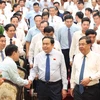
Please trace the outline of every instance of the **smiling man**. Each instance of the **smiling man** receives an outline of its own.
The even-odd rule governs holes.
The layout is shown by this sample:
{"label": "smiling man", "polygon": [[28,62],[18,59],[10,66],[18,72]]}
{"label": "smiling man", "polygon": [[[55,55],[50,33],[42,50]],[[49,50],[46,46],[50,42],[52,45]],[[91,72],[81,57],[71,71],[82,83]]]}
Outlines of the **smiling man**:
{"label": "smiling man", "polygon": [[90,38],[86,36],[84,36],[79,39],[79,49],[81,53],[76,54],[74,58],[74,61],[72,67],[71,82],[71,94],[74,98],[74,100],[99,100],[100,98],[99,94],[100,92],[99,86],[100,72],[100,55],[97,54],[90,50],[91,44],[92,43]]}
{"label": "smiling man", "polygon": [[31,69],[29,79],[31,81],[33,81],[37,73],[38,75],[38,79],[39,77],[38,83],[38,87],[37,91],[38,97],[39,100],[62,100],[63,97],[63,100],[66,96],[67,84],[67,75],[65,63],[64,58],[62,53],[52,48],[54,48],[54,38],[50,37],[44,37],[42,40],[42,45],[43,51],[36,55],[34,59],[34,67]]}

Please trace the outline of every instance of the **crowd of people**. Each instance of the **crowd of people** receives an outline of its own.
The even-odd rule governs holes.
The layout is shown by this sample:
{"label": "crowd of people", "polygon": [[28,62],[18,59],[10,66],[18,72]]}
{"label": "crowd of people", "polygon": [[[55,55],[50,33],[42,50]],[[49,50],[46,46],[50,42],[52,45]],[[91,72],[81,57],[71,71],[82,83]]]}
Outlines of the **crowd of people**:
{"label": "crowd of people", "polygon": [[[2,74],[0,80],[0,84],[2,84],[6,78],[7,79],[18,85],[23,86],[26,88],[30,88],[33,83],[34,88],[39,100],[60,100],[65,99],[69,90],[72,97],[76,100],[100,100],[100,86],[99,82],[100,76],[100,22],[100,0],[42,0],[15,0],[17,1],[11,0],[0,0],[0,74]],[[17,66],[21,66],[22,68],[26,68],[29,74],[26,80],[21,78],[17,70]],[[21,62],[27,63],[26,65],[22,65]],[[29,66],[27,68],[24,66]]]}

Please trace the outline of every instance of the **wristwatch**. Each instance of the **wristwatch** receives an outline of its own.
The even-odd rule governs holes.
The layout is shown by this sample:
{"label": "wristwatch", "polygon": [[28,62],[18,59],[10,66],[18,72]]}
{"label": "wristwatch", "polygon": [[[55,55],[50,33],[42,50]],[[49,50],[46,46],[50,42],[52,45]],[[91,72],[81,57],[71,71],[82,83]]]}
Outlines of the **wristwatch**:
{"label": "wristwatch", "polygon": [[91,75],[90,77],[89,75],[89,80],[92,81]]}

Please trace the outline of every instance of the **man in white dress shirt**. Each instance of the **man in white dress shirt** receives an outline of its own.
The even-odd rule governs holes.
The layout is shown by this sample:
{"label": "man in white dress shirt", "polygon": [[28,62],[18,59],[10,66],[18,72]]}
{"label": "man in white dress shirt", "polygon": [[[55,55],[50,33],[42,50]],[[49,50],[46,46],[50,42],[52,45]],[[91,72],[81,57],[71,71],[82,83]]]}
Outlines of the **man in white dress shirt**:
{"label": "man in white dress shirt", "polygon": [[31,69],[30,74],[28,79],[31,81],[33,81],[37,73],[39,78],[38,83],[38,87],[37,91],[38,97],[39,100],[61,100],[65,98],[67,94],[66,95],[67,85],[67,75],[65,63],[63,54],[60,52],[52,48],[54,48],[54,39],[51,37],[44,37],[42,40],[42,45],[43,51],[38,54],[34,59],[34,67]]}
{"label": "man in white dress shirt", "polygon": [[48,21],[49,22],[52,27],[53,25],[53,27],[55,31],[55,34],[57,32],[60,27],[60,26],[62,22],[62,21],[61,17],[55,15],[56,9],[55,11],[55,7],[50,7],[49,9],[49,13],[50,15]]}
{"label": "man in white dress shirt", "polygon": [[29,48],[29,57],[28,61],[29,59],[30,68],[34,67],[33,66],[33,62],[34,54],[35,47],[38,41],[41,41],[44,36],[44,31],[43,31],[45,27],[46,27],[50,24],[46,21],[42,21],[40,24],[40,31],[42,31],[38,33],[40,34],[36,34],[33,38],[32,36],[32,40]]}
{"label": "man in white dress shirt", "polygon": [[99,84],[100,74],[100,55],[96,54],[98,53],[93,52],[90,50],[91,46],[91,39],[89,37],[85,36],[84,36],[79,39],[79,50],[82,52],[75,55],[73,64],[72,68],[71,81],[71,94],[74,98],[74,100],[100,100],[100,91],[99,86],[98,82]]}
{"label": "man in white dress shirt", "polygon": [[[53,37],[55,42],[54,45],[54,49],[55,49],[61,52],[61,47],[59,41],[57,41],[55,36],[54,33],[54,28],[52,26],[48,26],[44,28],[44,36],[48,36]],[[35,56],[42,51],[43,51],[42,46],[42,40],[41,40],[37,42],[34,50],[34,56]]]}
{"label": "man in white dress shirt", "polygon": [[85,35],[89,37],[90,38],[92,43],[91,46],[91,50],[96,53],[100,54],[100,44],[99,46],[96,42],[96,38],[97,32],[96,31],[92,29],[88,29],[85,33]]}
{"label": "man in white dress shirt", "polygon": [[18,61],[19,57],[18,47],[12,44],[13,45],[8,45],[5,49],[6,58],[4,60],[0,65],[0,70],[2,71],[1,75],[2,73],[2,77],[11,81],[14,83],[19,85],[20,86],[26,86],[26,88],[29,84],[29,81],[27,80],[22,79],[19,75],[18,72],[17,66],[15,62],[16,61]]}
{"label": "man in white dress shirt", "polygon": [[6,38],[6,46],[10,44],[16,44],[14,45],[18,46],[18,51],[19,49],[20,56],[25,56],[25,51],[24,53],[23,47],[21,41],[17,38],[14,37],[16,29],[16,27],[12,24],[8,24],[5,26],[6,36],[5,34]]}
{"label": "man in white dress shirt", "polygon": [[73,35],[71,44],[70,53],[70,64],[72,64],[73,58],[74,55],[80,52],[78,48],[78,40],[83,36],[85,36],[85,33],[88,28],[89,30],[90,23],[90,19],[86,17],[84,17],[81,22],[82,30],[78,31],[76,31]]}

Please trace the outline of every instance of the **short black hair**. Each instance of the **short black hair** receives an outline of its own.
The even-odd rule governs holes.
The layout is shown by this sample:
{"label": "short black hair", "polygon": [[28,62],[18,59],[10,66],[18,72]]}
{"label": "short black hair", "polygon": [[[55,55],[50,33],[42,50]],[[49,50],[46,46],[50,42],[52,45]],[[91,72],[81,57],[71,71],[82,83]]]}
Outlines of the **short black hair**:
{"label": "short black hair", "polygon": [[68,19],[72,19],[73,21],[73,16],[70,14],[64,17],[64,21],[66,21]]}
{"label": "short black hair", "polygon": [[18,5],[21,1],[25,2],[25,0],[19,0],[18,3]]}
{"label": "short black hair", "polygon": [[57,4],[60,5],[60,3],[58,2],[54,2],[53,5]]}
{"label": "short black hair", "polygon": [[18,51],[18,47],[16,45],[12,44],[10,45],[9,45],[5,48],[5,52],[6,56],[10,56],[14,53],[12,52],[17,52]]}
{"label": "short black hair", "polygon": [[94,13],[94,12],[99,14],[99,11],[97,10],[93,10],[92,13]]}
{"label": "short black hair", "polygon": [[79,11],[80,12],[76,12],[76,16],[78,16],[81,20],[84,16],[83,12]]}
{"label": "short black hair", "polygon": [[38,5],[39,7],[39,3],[35,2],[34,4],[33,2],[33,6],[34,6]]}
{"label": "short black hair", "polygon": [[45,17],[47,15],[49,18],[49,12],[43,12],[42,15],[42,19],[44,15]]}
{"label": "short black hair", "polygon": [[4,28],[7,32],[10,26],[11,28],[13,26],[15,29],[16,31],[16,28],[14,24],[7,24]]}
{"label": "short black hair", "polygon": [[5,37],[3,34],[0,34],[0,38]]}
{"label": "short black hair", "polygon": [[46,36],[42,38],[42,41],[47,38],[50,39],[50,43],[53,44],[54,44],[54,38],[49,36]]}
{"label": "short black hair", "polygon": [[34,17],[34,21],[36,17],[41,17],[42,19],[42,16],[41,15],[37,15]]}
{"label": "short black hair", "polygon": [[92,9],[90,8],[86,8],[85,11],[87,10],[88,11],[91,13],[92,13]]}
{"label": "short black hair", "polygon": [[95,17],[97,16],[100,17],[100,14],[98,13],[97,13],[92,16]]}
{"label": "short black hair", "polygon": [[19,22],[19,20],[18,16],[12,16],[10,19],[11,22],[13,18],[17,18],[18,20]]}
{"label": "short black hair", "polygon": [[83,17],[81,23],[85,22],[83,21],[88,21],[90,25],[91,22],[89,18],[88,17],[84,17],[84,19]]}
{"label": "short black hair", "polygon": [[44,28],[44,33],[47,32],[47,33],[54,32],[54,28],[52,26],[48,26]]}
{"label": "short black hair", "polygon": [[87,36],[91,34],[94,34],[96,37],[97,33],[96,31],[92,29],[88,29],[87,31],[86,29],[85,35]]}
{"label": "short black hair", "polygon": [[41,21],[40,26],[41,24],[46,22],[49,27],[49,22],[47,21]]}
{"label": "short black hair", "polygon": [[85,39],[87,44],[91,44],[92,43],[90,38],[88,36],[84,36],[80,38],[79,41]]}
{"label": "short black hair", "polygon": [[14,8],[16,8],[19,4],[14,4],[12,8],[13,8],[12,10],[13,12]]}
{"label": "short black hair", "polygon": [[4,3],[7,4],[5,3],[7,2],[0,0],[0,4]]}
{"label": "short black hair", "polygon": [[84,6],[84,2],[79,0],[78,3],[79,4],[83,4]]}
{"label": "short black hair", "polygon": [[48,8],[43,8],[42,12],[44,12],[45,9],[47,9],[47,10],[49,13],[49,9]]}
{"label": "short black hair", "polygon": [[23,16],[18,12],[17,12],[12,15],[14,16],[21,16],[19,17]]}

